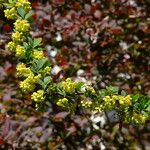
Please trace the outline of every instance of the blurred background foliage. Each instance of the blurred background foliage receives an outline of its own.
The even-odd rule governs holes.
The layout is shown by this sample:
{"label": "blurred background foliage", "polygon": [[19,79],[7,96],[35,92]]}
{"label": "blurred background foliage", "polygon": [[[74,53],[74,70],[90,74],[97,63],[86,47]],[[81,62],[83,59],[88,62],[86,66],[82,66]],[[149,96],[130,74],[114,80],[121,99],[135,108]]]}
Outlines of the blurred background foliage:
{"label": "blurred background foliage", "polygon": [[[35,37],[43,37],[43,45],[48,58],[53,65],[52,71],[53,79],[57,82],[64,78],[71,77],[78,81],[82,81],[88,83],[92,83],[95,89],[100,89],[110,85],[116,86],[130,93],[141,93],[150,96],[150,77],[149,75],[150,69],[150,0],[61,0],[30,0],[33,8],[33,24],[31,34]],[[0,145],[1,149],[22,149],[27,150],[31,149],[46,150],[65,149],[72,150],[81,149],[85,150],[108,149],[112,150],[121,149],[150,149],[150,126],[149,121],[143,126],[127,125],[118,122],[117,117],[115,113],[95,114],[91,116],[91,112],[83,112],[73,116],[68,113],[61,110],[57,106],[53,106],[45,113],[36,112],[34,105],[30,100],[29,95],[23,96],[18,87],[18,79],[16,78],[15,69],[18,60],[6,49],[6,44],[10,39],[11,32],[13,28],[13,22],[6,19],[3,14],[3,7],[0,7],[0,97]]]}

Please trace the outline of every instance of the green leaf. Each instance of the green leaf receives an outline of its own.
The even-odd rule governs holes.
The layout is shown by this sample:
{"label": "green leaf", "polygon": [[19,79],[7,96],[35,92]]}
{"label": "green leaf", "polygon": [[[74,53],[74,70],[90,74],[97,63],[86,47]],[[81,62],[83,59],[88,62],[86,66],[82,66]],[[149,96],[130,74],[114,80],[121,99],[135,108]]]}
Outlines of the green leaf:
{"label": "green leaf", "polygon": [[17,8],[17,10],[19,14],[22,18],[23,19],[24,19],[26,14],[25,10],[21,7]]}
{"label": "green leaf", "polygon": [[9,3],[13,3],[13,0],[8,0]]}
{"label": "green leaf", "polygon": [[4,6],[8,9],[12,8],[13,6],[13,4],[11,3],[3,3]]}
{"label": "green leaf", "polygon": [[84,83],[82,82],[78,82],[78,84],[76,86],[77,90],[80,90],[83,85],[84,87]]}
{"label": "green leaf", "polygon": [[48,76],[44,78],[44,82],[47,86],[50,82],[51,80],[51,78],[52,77]]}
{"label": "green leaf", "polygon": [[45,65],[47,61],[47,59],[45,58],[43,59],[41,59],[36,62],[38,62],[37,66],[38,65],[39,70],[43,68]]}
{"label": "green leaf", "polygon": [[122,90],[121,93],[122,96],[126,96],[128,94],[126,92]]}
{"label": "green leaf", "polygon": [[34,48],[41,45],[42,39],[43,38],[36,38],[35,40],[34,38],[33,44],[33,48]]}
{"label": "green leaf", "polygon": [[24,42],[23,45],[26,50],[28,47],[28,43]]}
{"label": "green leaf", "polygon": [[25,15],[25,19],[29,20],[28,19],[30,18],[32,18],[30,17],[34,14],[30,12]]}
{"label": "green leaf", "polygon": [[28,37],[29,44],[32,48],[33,44],[33,39],[30,37]]}
{"label": "green leaf", "polygon": [[135,95],[131,95],[132,101],[134,102],[138,101],[138,100],[140,96],[141,95],[137,94]]}
{"label": "green leaf", "polygon": [[38,83],[38,84],[42,86],[43,89],[45,89],[45,83],[41,80],[39,78]]}
{"label": "green leaf", "polygon": [[31,70],[36,73],[37,73],[41,70],[45,68],[46,66],[50,66],[50,64],[47,58],[45,58],[38,60],[39,59],[34,59],[32,62]]}
{"label": "green leaf", "polygon": [[119,89],[117,88],[119,87],[108,86],[110,87],[106,87],[106,90],[111,94],[118,94]]}

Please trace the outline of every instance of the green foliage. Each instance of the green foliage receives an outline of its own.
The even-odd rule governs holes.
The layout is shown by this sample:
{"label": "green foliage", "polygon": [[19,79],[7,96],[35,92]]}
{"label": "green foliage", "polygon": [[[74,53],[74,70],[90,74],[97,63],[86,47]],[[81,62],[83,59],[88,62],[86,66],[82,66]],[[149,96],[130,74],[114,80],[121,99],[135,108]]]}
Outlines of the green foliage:
{"label": "green foliage", "polygon": [[17,8],[18,13],[22,19],[25,19],[26,12],[25,11],[22,7],[18,7],[20,8]]}

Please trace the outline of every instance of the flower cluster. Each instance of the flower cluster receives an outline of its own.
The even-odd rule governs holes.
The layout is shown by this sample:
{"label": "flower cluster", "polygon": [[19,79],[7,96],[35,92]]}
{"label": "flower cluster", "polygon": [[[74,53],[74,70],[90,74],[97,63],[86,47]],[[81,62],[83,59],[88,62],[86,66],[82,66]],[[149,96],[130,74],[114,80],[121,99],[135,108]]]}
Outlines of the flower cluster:
{"label": "flower cluster", "polygon": [[[30,39],[30,43],[30,44],[28,44],[27,38],[29,41],[29,32],[30,24],[28,20],[26,19],[24,19],[24,17],[28,12],[31,8],[30,3],[28,0],[16,0],[16,2],[10,1],[8,2],[8,6],[11,6],[11,8],[9,7],[3,12],[5,12],[5,16],[9,19],[13,19],[16,20],[14,24],[14,31],[15,31],[12,35],[12,41],[8,43],[7,47],[11,50],[11,51],[16,52],[16,56],[24,59],[24,62],[26,60],[25,56],[26,56],[27,47],[24,46],[24,42],[27,45],[30,45],[30,50],[28,49],[29,52],[27,54],[30,59],[25,62],[25,63],[21,63],[17,66],[16,71],[17,69],[17,76],[23,78],[24,80],[20,82],[20,87],[22,90],[22,91],[26,93],[33,92],[32,97],[33,100],[37,102],[43,100],[44,91],[42,90],[38,90],[37,92],[34,92],[34,90],[39,80],[42,76],[44,74],[43,78],[45,75],[50,74],[50,72],[51,68],[49,66],[45,66],[43,69],[39,69],[43,71],[41,73],[40,71],[36,73],[31,70],[30,65],[27,65],[30,67],[27,67],[26,63],[31,63],[34,59],[41,59],[45,58],[44,55],[43,51],[34,50],[35,44],[37,48],[39,41]],[[21,13],[23,14],[24,12],[24,15],[20,15]],[[31,44],[31,42],[32,42],[34,43]],[[33,44],[34,46],[32,49]]]}
{"label": "flower cluster", "polygon": [[35,80],[33,76],[29,76],[29,77],[25,79],[25,80],[20,82],[20,87],[24,93],[32,92],[34,90],[35,86]]}
{"label": "flower cluster", "polygon": [[17,75],[20,77],[27,77],[33,74],[31,70],[29,69],[31,68],[26,67],[26,65],[22,63],[21,63],[17,66],[16,71],[17,69]]}
{"label": "flower cluster", "polygon": [[51,70],[51,67],[47,66],[48,67],[45,67],[43,71],[45,75],[46,74],[50,74]]}
{"label": "flower cluster", "polygon": [[34,50],[33,53],[33,58],[37,59],[41,59],[45,57],[43,51]]}
{"label": "flower cluster", "polygon": [[17,0],[16,5],[14,6],[18,7],[22,7],[26,10],[24,11],[29,11],[31,9],[31,5],[29,1],[27,0]]}
{"label": "flower cluster", "polygon": [[4,10],[5,16],[9,19],[13,19],[13,21],[16,17],[17,13],[16,8],[12,7],[14,8]]}
{"label": "flower cluster", "polygon": [[82,91],[83,93],[87,91],[88,92],[93,93],[91,94],[96,94],[96,92],[94,88],[92,86],[84,84],[80,89],[81,93]]}
{"label": "flower cluster", "polygon": [[20,87],[24,93],[34,92],[32,91],[35,89],[35,85],[38,81],[40,79],[41,75],[34,76],[33,74],[30,74],[25,80],[20,82]]}
{"label": "flower cluster", "polygon": [[25,53],[25,51],[24,47],[23,47],[19,45],[17,45],[16,48],[16,56],[19,57],[23,57]]}
{"label": "flower cluster", "polygon": [[35,92],[31,95],[31,99],[35,101],[36,102],[40,102],[44,100],[44,91],[42,90],[37,90],[39,91]]}
{"label": "flower cluster", "polygon": [[[17,8],[21,8],[19,7],[23,8],[27,13],[30,9],[31,11],[31,3],[27,0],[16,0],[16,4],[12,1],[10,1],[10,6],[11,4],[12,8],[7,8],[9,9],[4,10],[5,16],[9,19],[15,20],[16,19],[18,15],[17,12]],[[2,0],[0,1],[2,4],[3,0]],[[23,25],[22,23],[21,27]]]}
{"label": "flower cluster", "polygon": [[16,33],[15,31],[12,35],[12,38],[13,42],[17,44],[21,42],[24,42],[26,38],[25,37],[23,33],[21,32],[16,31]]}
{"label": "flower cluster", "polygon": [[129,113],[125,115],[125,122],[130,123],[128,122],[132,122],[139,125],[143,125],[147,119],[147,118],[144,114],[135,112],[131,112],[133,113]]}
{"label": "flower cluster", "polygon": [[64,91],[70,93],[74,91],[76,89],[77,83],[71,80],[71,78],[67,78],[66,80],[61,82],[61,86]]}
{"label": "flower cluster", "polygon": [[119,105],[119,107],[127,107],[131,105],[131,101],[132,99],[130,95],[125,96],[119,95],[114,95],[110,96],[106,96],[103,98],[104,104],[104,108],[110,109],[110,110],[114,108],[118,103]]}
{"label": "flower cluster", "polygon": [[17,68],[17,75],[20,77],[25,77],[26,79],[21,82],[20,83],[20,87],[22,90],[22,91],[26,93],[31,92],[34,90],[35,86],[35,85],[41,77],[41,76],[40,74],[36,76],[35,76],[29,67],[26,67],[26,65],[22,63],[21,63],[17,66],[16,70]]}
{"label": "flower cluster", "polygon": [[25,32],[29,31],[30,24],[29,23],[27,20],[16,20],[16,22],[14,24],[15,30],[19,32]]}
{"label": "flower cluster", "polygon": [[57,103],[58,106],[62,107],[66,107],[68,104],[68,99],[66,98],[62,98],[64,99],[59,99]]}
{"label": "flower cluster", "polygon": [[88,101],[82,100],[81,102],[81,106],[85,108],[90,108],[92,104],[92,101]]}
{"label": "flower cluster", "polygon": [[135,113],[134,111],[132,118],[132,122],[135,122],[137,124],[144,124],[146,120],[146,118],[143,114]]}
{"label": "flower cluster", "polygon": [[15,51],[17,45],[15,44],[17,43],[15,43],[11,41],[11,42],[8,43],[7,46],[8,49],[13,52]]}

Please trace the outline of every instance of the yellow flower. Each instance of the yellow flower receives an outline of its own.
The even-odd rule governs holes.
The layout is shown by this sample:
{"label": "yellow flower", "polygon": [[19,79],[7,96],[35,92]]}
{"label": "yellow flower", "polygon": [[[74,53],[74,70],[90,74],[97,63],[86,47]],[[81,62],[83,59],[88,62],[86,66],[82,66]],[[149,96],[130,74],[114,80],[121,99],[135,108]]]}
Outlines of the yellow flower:
{"label": "yellow flower", "polygon": [[15,8],[13,7],[14,8],[4,10],[5,16],[6,18],[11,19],[15,19],[17,14],[17,12]]}
{"label": "yellow flower", "polygon": [[33,74],[31,70],[29,69],[31,68],[26,67],[26,65],[22,63],[18,65],[16,69],[17,71],[17,76],[22,77],[27,77],[31,75],[32,74]]}
{"label": "yellow flower", "polygon": [[16,43],[15,43],[11,41],[11,43],[10,41],[7,45],[7,48],[11,51],[15,51],[16,47]]}
{"label": "yellow flower", "polygon": [[89,91],[93,94],[95,94],[96,93],[93,87],[88,85],[86,87],[87,91]]}
{"label": "yellow flower", "polygon": [[68,99],[66,98],[62,98],[64,99],[59,99],[57,103],[58,106],[65,107],[68,105]]}
{"label": "yellow flower", "polygon": [[104,102],[104,109],[112,110],[115,106],[115,102],[110,96],[106,96],[103,98]]}
{"label": "yellow flower", "polygon": [[134,112],[132,117],[132,121],[137,124],[141,124],[141,125],[145,123],[146,119],[146,118],[143,114],[139,114]]}
{"label": "yellow flower", "polygon": [[87,101],[83,100],[85,101],[82,100],[81,102],[81,106],[85,108],[90,108],[92,104],[92,102],[91,101]]}
{"label": "yellow flower", "polygon": [[31,99],[35,101],[36,102],[40,102],[44,100],[44,91],[42,90],[37,90],[39,91],[35,92],[31,95]]}
{"label": "yellow flower", "polygon": [[36,59],[40,59],[45,58],[43,51],[39,51],[35,50],[33,52],[33,57]]}
{"label": "yellow flower", "polygon": [[70,93],[74,91],[76,87],[77,83],[72,81],[70,78],[67,78],[66,81],[61,82],[61,85],[64,91]]}
{"label": "yellow flower", "polygon": [[22,7],[26,12],[30,10],[31,8],[31,3],[27,0],[17,0],[16,5],[16,7]]}
{"label": "yellow flower", "polygon": [[39,81],[37,80],[41,79],[42,75],[40,74],[39,74],[34,77],[35,81]]}
{"label": "yellow flower", "polygon": [[16,56],[21,57],[23,57],[25,53],[25,50],[22,46],[18,45],[17,44],[16,51]]}
{"label": "yellow flower", "polygon": [[23,42],[25,40],[25,36],[24,38],[23,33],[21,33],[17,31],[12,34],[12,38],[13,42]]}
{"label": "yellow flower", "polygon": [[34,75],[31,75],[27,77],[24,81],[20,82],[20,88],[21,88],[23,92],[27,93],[33,91],[35,87],[35,82]]}
{"label": "yellow flower", "polygon": [[113,101],[118,101],[120,105],[124,106],[128,106],[131,105],[131,101],[132,99],[130,95],[125,96],[119,95],[113,95],[112,98]]}
{"label": "yellow flower", "polygon": [[50,74],[51,69],[52,68],[48,66],[44,68],[44,73],[46,74]]}
{"label": "yellow flower", "polygon": [[25,32],[29,31],[29,30],[30,25],[27,20],[17,20],[14,24],[16,30],[20,32]]}

